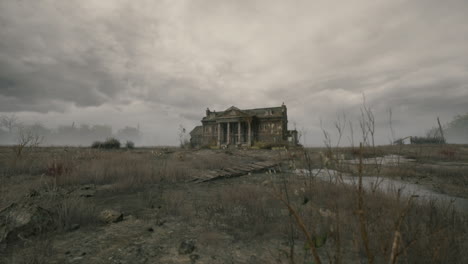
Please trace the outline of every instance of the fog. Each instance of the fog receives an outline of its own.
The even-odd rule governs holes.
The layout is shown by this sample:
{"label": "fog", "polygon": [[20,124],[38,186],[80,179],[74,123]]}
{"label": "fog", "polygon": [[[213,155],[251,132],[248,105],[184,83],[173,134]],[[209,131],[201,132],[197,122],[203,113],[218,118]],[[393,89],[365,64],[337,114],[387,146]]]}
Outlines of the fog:
{"label": "fog", "polygon": [[[174,139],[172,144],[158,144],[151,135],[145,134],[140,128],[139,123],[136,127],[128,126],[114,129],[111,125],[78,123],[73,122],[68,125],[60,125],[56,127],[47,127],[40,123],[24,123],[15,115],[5,116],[0,116],[0,145],[14,145],[20,143],[25,134],[29,133],[39,138],[40,145],[45,146],[91,146],[93,142],[114,138],[118,139],[123,145],[129,141],[133,142],[137,147],[162,145],[166,146],[179,145],[190,138],[189,132],[193,128],[187,128],[180,124],[173,132]],[[295,129],[299,132],[300,143],[306,146],[322,146],[330,143],[334,146],[355,146],[360,142],[364,141],[361,122],[370,122],[362,112],[358,115],[350,115],[342,111],[336,115],[334,120],[321,121],[320,130],[313,135],[303,127],[299,127],[294,123],[289,125],[291,129]],[[424,137],[440,136],[440,130],[434,119],[434,126],[425,128],[424,133],[402,136],[394,127],[393,115],[390,109],[386,118],[381,118],[374,116],[374,140],[379,145],[392,144],[398,139],[411,136]],[[447,143],[456,144],[468,144],[468,114],[456,116],[449,122],[443,124],[443,132]],[[310,137],[320,138],[321,142],[310,145]],[[362,105],[361,111],[367,106]],[[371,112],[371,108],[366,108]]]}
{"label": "fog", "polygon": [[132,142],[138,146],[147,145],[143,134],[138,127],[127,126],[120,129],[114,129],[108,125],[73,124],[59,126],[55,128],[47,128],[39,123],[31,124],[25,124],[21,122],[14,116],[5,116],[0,118],[2,128],[0,128],[0,145],[14,145],[23,143],[27,140],[34,138],[35,142],[41,146],[91,146],[93,142],[97,141],[102,142],[111,138],[117,138],[124,146],[128,141]]}

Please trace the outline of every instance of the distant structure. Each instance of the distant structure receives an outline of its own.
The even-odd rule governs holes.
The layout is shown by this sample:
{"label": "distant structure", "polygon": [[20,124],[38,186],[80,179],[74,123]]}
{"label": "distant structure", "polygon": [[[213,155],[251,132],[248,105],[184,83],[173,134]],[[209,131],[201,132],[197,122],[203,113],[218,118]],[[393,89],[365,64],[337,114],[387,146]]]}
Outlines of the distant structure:
{"label": "distant structure", "polygon": [[256,142],[264,144],[280,144],[297,145],[298,141],[297,130],[287,130],[288,119],[287,118],[287,107],[283,104],[282,106],[265,108],[249,109],[242,110],[234,106],[219,112],[206,110],[206,115],[201,121],[203,126],[197,126],[190,132],[191,140],[191,144],[195,146],[251,146]]}

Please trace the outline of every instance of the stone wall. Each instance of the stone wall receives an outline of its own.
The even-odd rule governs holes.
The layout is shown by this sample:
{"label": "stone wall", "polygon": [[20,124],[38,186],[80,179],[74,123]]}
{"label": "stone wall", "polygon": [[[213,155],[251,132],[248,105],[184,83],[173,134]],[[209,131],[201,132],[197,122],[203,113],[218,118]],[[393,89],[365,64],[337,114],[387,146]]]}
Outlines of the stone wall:
{"label": "stone wall", "polygon": [[257,128],[257,135],[256,140],[260,142],[278,143],[283,141],[284,140],[283,129],[283,123],[284,123],[282,119],[274,119],[272,120],[259,120]]}
{"label": "stone wall", "polygon": [[216,145],[217,143],[217,139],[218,133],[217,128],[218,130],[217,123],[211,122],[213,123],[208,123],[203,125],[203,145]]}

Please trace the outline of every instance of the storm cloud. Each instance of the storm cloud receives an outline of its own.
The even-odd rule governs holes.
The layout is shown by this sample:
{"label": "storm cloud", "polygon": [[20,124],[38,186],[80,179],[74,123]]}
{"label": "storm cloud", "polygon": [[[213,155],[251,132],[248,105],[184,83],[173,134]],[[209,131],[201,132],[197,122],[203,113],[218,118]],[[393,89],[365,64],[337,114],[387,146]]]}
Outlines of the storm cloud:
{"label": "storm cloud", "polygon": [[464,0],[404,0],[386,1],[380,0],[332,1],[212,0],[187,1],[73,0],[5,0],[0,2],[0,114],[15,114],[22,120],[53,125],[73,122],[108,124],[117,127],[140,124],[144,133],[150,136],[150,144],[174,144],[179,123],[189,128],[199,123],[206,107],[221,111],[232,105],[245,108],[287,105],[291,126],[307,131],[308,143],[317,145],[321,143],[320,120],[327,126],[332,124],[338,113],[346,112],[351,120],[358,116],[363,94],[376,115],[382,144],[388,137],[388,109],[392,109],[397,136],[418,135],[434,125],[437,116],[448,123],[454,115],[468,113],[468,3]]}

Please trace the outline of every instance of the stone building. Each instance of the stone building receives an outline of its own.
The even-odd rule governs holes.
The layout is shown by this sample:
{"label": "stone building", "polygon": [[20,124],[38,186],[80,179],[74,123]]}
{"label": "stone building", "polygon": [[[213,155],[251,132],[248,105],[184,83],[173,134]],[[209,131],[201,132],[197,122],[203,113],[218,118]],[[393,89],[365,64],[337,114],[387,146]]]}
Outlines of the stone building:
{"label": "stone building", "polygon": [[293,145],[297,144],[297,130],[287,130],[288,119],[287,118],[287,107],[283,104],[282,106],[265,108],[249,109],[242,110],[233,106],[223,111],[218,112],[207,109],[205,117],[201,121],[203,126],[197,126],[190,132],[192,145],[199,146],[226,146],[230,145],[241,146],[250,146],[256,142],[268,144],[288,144]]}

